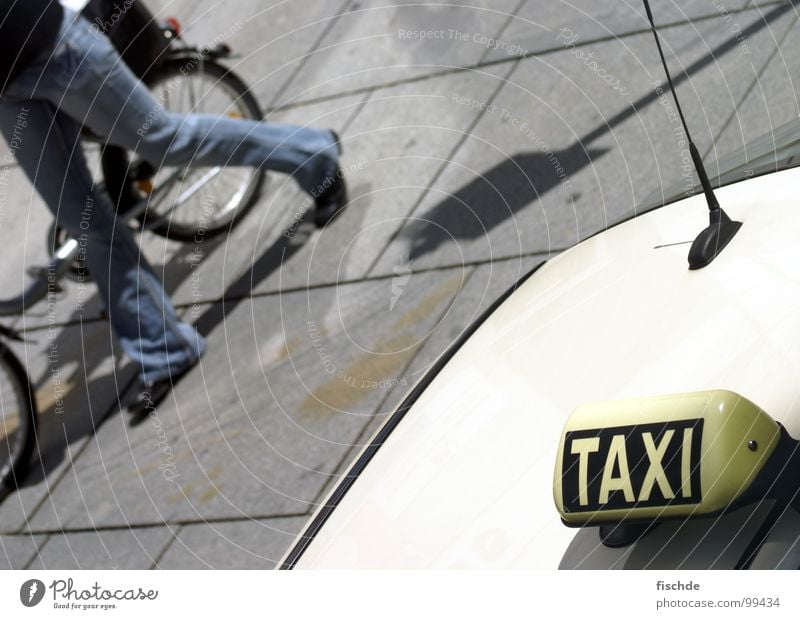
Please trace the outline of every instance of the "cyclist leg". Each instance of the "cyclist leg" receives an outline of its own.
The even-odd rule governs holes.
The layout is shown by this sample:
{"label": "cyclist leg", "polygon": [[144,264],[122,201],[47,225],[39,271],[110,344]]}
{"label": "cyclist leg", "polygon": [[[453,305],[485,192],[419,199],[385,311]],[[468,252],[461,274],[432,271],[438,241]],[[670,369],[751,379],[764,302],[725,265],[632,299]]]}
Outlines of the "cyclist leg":
{"label": "cyclist leg", "polygon": [[48,102],[36,100],[16,100],[0,97],[0,128],[13,150],[16,159],[58,221],[79,243],[106,307],[110,322],[124,350],[140,367],[140,380],[147,383],[180,373],[195,363],[204,350],[204,341],[191,326],[179,320],[160,282],[139,250],[129,229],[116,218],[110,198],[94,185],[80,146],[78,125]]}
{"label": "cyclist leg", "polygon": [[55,90],[50,97],[58,97],[59,108],[76,118],[112,143],[134,151],[154,165],[178,166],[183,165],[211,166],[218,165],[263,167],[292,175],[304,190],[312,193],[337,173],[339,149],[332,131],[284,124],[235,119],[223,116],[202,114],[181,115],[169,112],[133,74],[120,58],[108,39],[91,29],[85,20],[77,19],[65,31],[65,52],[70,54],[75,68],[68,87]]}

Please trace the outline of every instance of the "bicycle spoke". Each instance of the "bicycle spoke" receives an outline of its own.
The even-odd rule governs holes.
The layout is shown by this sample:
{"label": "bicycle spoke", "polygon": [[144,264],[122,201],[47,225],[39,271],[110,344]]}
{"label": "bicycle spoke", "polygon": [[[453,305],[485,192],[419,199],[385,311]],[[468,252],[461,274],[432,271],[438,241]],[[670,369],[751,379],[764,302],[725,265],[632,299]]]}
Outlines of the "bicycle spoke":
{"label": "bicycle spoke", "polygon": [[220,166],[216,166],[204,174],[201,178],[182,193],[179,196],[176,201],[175,208],[179,207],[193,196],[209,182],[221,173],[223,168]]}
{"label": "bicycle spoke", "polygon": [[[190,108],[193,113],[201,113],[201,110],[197,107],[197,103],[196,96],[194,90],[194,82],[190,77],[188,81],[188,87],[187,89],[189,93],[190,103]],[[202,60],[200,70],[202,74]]]}
{"label": "bicycle spoke", "polygon": [[[254,168],[234,168],[223,165],[203,168],[184,167],[178,168],[162,168],[151,178],[140,181],[138,188],[146,197],[137,205],[126,211],[125,216],[141,218],[145,212],[144,227],[180,240],[190,240],[200,226],[219,231],[239,213],[241,204],[250,204],[263,172]],[[256,105],[242,98],[245,91],[235,80],[226,78],[227,72],[214,63],[201,63],[188,72],[184,70],[185,65],[177,63],[164,73],[154,90],[164,92],[161,99],[168,111],[178,113],[207,113],[241,119],[261,117]]]}

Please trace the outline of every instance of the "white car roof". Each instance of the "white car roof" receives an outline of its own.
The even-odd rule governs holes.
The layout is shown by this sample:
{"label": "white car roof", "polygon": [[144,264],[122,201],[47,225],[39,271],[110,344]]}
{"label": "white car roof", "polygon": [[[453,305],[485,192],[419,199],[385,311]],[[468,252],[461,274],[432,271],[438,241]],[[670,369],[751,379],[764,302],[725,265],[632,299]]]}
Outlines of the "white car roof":
{"label": "white car roof", "polygon": [[755,402],[796,437],[800,436],[800,243],[795,232],[800,228],[800,170],[792,169],[723,187],[716,194],[729,216],[743,222],[743,227],[712,265],[694,272],[687,269],[688,246],[708,221],[708,210],[701,195],[650,212],[589,239],[547,263],[503,304],[452,358],[405,415],[331,513],[298,562],[297,567],[524,567],[557,568],[572,544],[587,542],[561,522],[552,500],[553,471],[560,433],[569,414],[582,403],[714,389],[730,389]]}

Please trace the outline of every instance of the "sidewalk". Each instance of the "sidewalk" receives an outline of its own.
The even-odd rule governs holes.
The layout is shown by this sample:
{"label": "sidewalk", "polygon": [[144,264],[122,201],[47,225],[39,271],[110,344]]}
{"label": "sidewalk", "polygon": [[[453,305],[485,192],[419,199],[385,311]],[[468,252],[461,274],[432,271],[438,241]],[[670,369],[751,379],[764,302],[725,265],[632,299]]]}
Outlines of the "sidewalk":
{"label": "sidewalk", "polygon": [[[235,12],[209,1],[159,1],[184,22],[187,39],[203,43],[224,37],[242,56],[231,65],[252,85],[270,120],[332,127],[342,136],[352,204],[329,228],[318,232],[308,221],[295,230],[291,224],[304,198],[288,179],[271,174],[257,206],[228,238],[204,243],[202,264],[191,267],[191,250],[149,235],[141,241],[181,310],[208,338],[208,354],[151,419],[133,427],[116,400],[132,379],[132,371],[115,350],[93,290],[68,283],[57,305],[40,304],[15,322],[31,341],[16,348],[37,386],[41,418],[41,455],[24,487],[0,505],[0,566],[16,568],[271,568],[353,458],[408,389],[471,321],[510,285],[538,263],[632,213],[648,195],[682,176],[683,156],[668,110],[651,92],[663,76],[647,24],[623,3],[608,0],[541,3],[530,0],[474,0],[471,7],[396,5],[374,0],[284,2],[237,0]],[[658,17],[678,87],[694,138],[709,162],[798,115],[800,37],[795,8],[787,2],[714,2],[686,0],[684,16],[669,2]],[[0,238],[19,245],[0,278],[4,289],[14,290],[21,268],[41,262],[49,217],[16,168],[11,167],[7,211],[30,213],[29,219],[5,217]],[[54,341],[58,352],[59,379],[68,385],[62,413],[55,404],[53,370],[45,353]]]}

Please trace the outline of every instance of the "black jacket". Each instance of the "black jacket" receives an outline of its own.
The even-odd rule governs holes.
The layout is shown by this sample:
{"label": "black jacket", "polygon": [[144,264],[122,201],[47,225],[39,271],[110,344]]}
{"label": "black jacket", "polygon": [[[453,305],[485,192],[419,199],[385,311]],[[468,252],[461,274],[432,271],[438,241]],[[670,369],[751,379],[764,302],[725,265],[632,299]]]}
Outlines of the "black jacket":
{"label": "black jacket", "polygon": [[61,25],[63,10],[58,0],[0,0],[0,93],[4,90],[6,85],[35,58],[40,51],[54,45]]}

